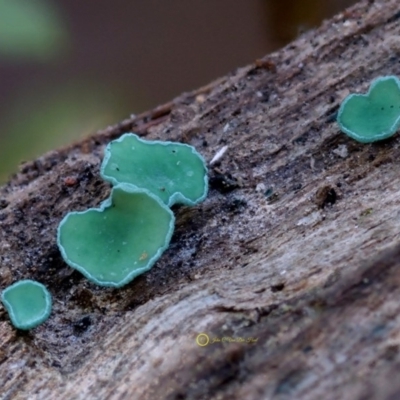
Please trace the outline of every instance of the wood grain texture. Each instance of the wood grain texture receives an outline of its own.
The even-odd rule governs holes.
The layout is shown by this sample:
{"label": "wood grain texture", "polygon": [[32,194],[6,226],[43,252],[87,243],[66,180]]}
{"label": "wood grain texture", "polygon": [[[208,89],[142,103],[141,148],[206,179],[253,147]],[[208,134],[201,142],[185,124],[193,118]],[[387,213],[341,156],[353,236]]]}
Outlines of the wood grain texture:
{"label": "wood grain texture", "polygon": [[[400,6],[397,0],[362,1],[286,47],[195,92],[182,95],[170,103],[109,128],[73,146],[53,152],[25,165],[0,191],[0,276],[2,288],[20,278],[37,279],[46,285],[54,297],[54,311],[47,323],[28,333],[14,331],[3,308],[0,312],[0,392],[3,399],[266,399],[367,399],[394,399],[400,395],[400,385],[397,378],[400,367],[400,164],[400,136],[365,146],[340,133],[334,119],[340,103],[349,92],[365,92],[373,78],[383,75],[400,75]],[[96,287],[63,263],[55,242],[57,225],[66,212],[98,205],[109,194],[109,186],[99,179],[99,169],[105,144],[129,130],[151,139],[182,141],[194,145],[209,161],[225,144],[229,148],[220,161],[209,168],[211,190],[205,202],[193,208],[175,207],[177,225],[170,247],[153,269],[120,290]],[[196,336],[203,331],[213,338],[255,338],[255,343],[223,342],[201,347],[196,344]]]}

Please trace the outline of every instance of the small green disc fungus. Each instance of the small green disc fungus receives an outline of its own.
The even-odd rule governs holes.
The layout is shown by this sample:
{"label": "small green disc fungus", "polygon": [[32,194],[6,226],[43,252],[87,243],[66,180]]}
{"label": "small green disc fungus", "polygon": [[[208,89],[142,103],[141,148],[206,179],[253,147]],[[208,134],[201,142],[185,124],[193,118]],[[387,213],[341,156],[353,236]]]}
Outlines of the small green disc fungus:
{"label": "small green disc fungus", "polygon": [[66,215],[59,225],[57,241],[62,255],[67,264],[76,269],[93,282],[102,286],[120,287],[126,284],[139,275],[150,269],[168,246],[173,232],[175,219],[173,213],[161,200],[145,189],[140,189],[128,184],[119,184],[113,188],[111,196],[101,204],[100,208],[92,209],[82,212],[72,212]]}
{"label": "small green disc fungus", "polygon": [[51,296],[45,286],[38,282],[30,280],[21,280],[6,288],[1,295],[1,299],[8,313],[12,323],[17,328],[23,330],[28,330],[34,328],[47,320],[51,312],[52,304]]}
{"label": "small green disc fungus", "polygon": [[400,123],[400,82],[398,78],[394,76],[378,77],[373,81],[367,94],[351,94],[344,100],[340,107],[338,114],[337,121],[342,131],[352,138],[363,143],[369,143],[385,139],[393,135],[399,127]]}
{"label": "small green disc fungus", "polygon": [[169,206],[178,203],[189,205],[194,205],[204,200],[207,194],[208,187],[207,170],[205,163],[201,155],[191,146],[182,143],[155,141],[144,141],[134,134],[124,134],[118,139],[109,143],[106,148],[105,155],[101,168],[101,177],[114,185],[121,183],[128,183],[140,188],[147,189],[158,197]]}

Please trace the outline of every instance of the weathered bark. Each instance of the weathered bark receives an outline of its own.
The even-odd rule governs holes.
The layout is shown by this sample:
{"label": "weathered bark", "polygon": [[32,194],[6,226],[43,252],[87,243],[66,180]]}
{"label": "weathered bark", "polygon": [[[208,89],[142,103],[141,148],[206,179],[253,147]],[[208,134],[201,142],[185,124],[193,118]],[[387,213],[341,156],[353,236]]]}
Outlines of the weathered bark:
{"label": "weathered bark", "polygon": [[[400,397],[400,384],[397,378],[400,368],[400,247],[399,172],[400,140],[398,135],[384,142],[367,145],[353,141],[339,131],[334,117],[340,103],[349,92],[366,91],[372,79],[381,75],[400,75],[400,6],[397,0],[363,1],[284,48],[193,93],[184,94],[170,103],[110,128],[68,148],[53,152],[25,165],[0,191],[0,226],[1,288],[19,278],[34,278],[46,284],[54,297],[54,310],[48,322],[29,333],[14,331],[3,309],[0,313],[0,387],[2,398],[110,399],[225,399],[292,398],[301,399],[387,399]],[[96,206],[109,194],[109,186],[100,180],[98,172],[105,143],[130,130],[146,137],[186,142],[195,146],[209,160],[225,144],[228,152],[209,170],[211,190],[205,202],[193,208],[176,208],[177,227],[170,247],[153,269],[120,290],[96,287],[63,263],[54,240],[57,226],[65,212]],[[197,346],[195,337],[202,331],[212,338],[233,337],[236,341]],[[256,338],[256,343],[238,343],[238,339]]]}

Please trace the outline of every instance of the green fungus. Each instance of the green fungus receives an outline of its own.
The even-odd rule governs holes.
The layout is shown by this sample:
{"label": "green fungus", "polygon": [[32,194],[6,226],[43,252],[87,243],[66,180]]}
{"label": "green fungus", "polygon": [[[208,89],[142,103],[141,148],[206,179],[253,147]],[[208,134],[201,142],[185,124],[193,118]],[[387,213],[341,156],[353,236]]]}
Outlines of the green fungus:
{"label": "green fungus", "polygon": [[113,188],[111,196],[101,204],[100,208],[87,210],[82,212],[72,212],[66,215],[59,225],[57,240],[62,256],[68,265],[76,269],[93,282],[101,286],[120,287],[128,283],[137,276],[150,269],[168,246],[173,232],[175,219],[173,213],[161,200],[145,189],[140,189],[128,184],[119,184]]}
{"label": "green fungus", "polygon": [[136,187],[147,189],[169,206],[178,203],[188,205],[194,205],[204,200],[207,195],[208,186],[207,169],[202,156],[191,146],[181,143],[157,141],[146,141],[141,139],[136,135],[131,133],[123,135],[118,139],[109,143],[106,148],[105,155],[101,168],[101,177],[114,185],[121,183],[128,183]]}
{"label": "green fungus", "polygon": [[378,77],[373,81],[367,94],[351,94],[344,100],[340,107],[338,114],[337,121],[342,131],[352,138],[363,143],[369,143],[385,139],[393,135],[399,127],[400,123],[400,82],[398,78],[394,76]]}
{"label": "green fungus", "polygon": [[51,296],[45,286],[38,282],[31,280],[21,280],[6,288],[1,295],[1,299],[8,313],[12,323],[17,328],[23,330],[28,330],[34,328],[47,320],[51,312],[52,304]]}

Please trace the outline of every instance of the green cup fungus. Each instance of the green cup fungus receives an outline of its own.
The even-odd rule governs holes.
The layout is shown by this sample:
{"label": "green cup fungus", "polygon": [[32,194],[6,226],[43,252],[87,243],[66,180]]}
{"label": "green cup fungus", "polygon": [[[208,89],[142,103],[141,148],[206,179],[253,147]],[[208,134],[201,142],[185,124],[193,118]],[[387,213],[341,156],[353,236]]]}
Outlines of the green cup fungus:
{"label": "green cup fungus", "polygon": [[207,195],[208,186],[206,165],[201,155],[191,146],[182,143],[155,141],[146,141],[141,139],[136,135],[131,133],[124,135],[108,144],[105,151],[105,156],[101,168],[101,177],[115,185],[119,183],[128,183],[136,187],[147,189],[169,206],[178,203],[192,206],[204,200]]}
{"label": "green cup fungus", "polygon": [[141,189],[128,184],[121,183],[115,186],[112,190],[111,196],[101,204],[99,209],[91,209],[81,212],[72,212],[66,215],[59,225],[57,241],[62,255],[67,264],[81,272],[89,280],[101,286],[121,287],[129,282],[137,276],[150,269],[168,246],[173,232],[175,219],[171,210],[157,197],[145,189]]}
{"label": "green cup fungus", "polygon": [[400,125],[400,80],[395,76],[378,77],[373,81],[367,94],[351,94],[344,100],[340,107],[338,114],[337,121],[342,131],[352,138],[363,143],[369,143],[385,139],[391,136],[396,132]]}
{"label": "green cup fungus", "polygon": [[6,288],[1,295],[1,300],[5,307],[8,313],[12,323],[17,328],[23,330],[28,330],[34,328],[47,320],[51,312],[52,304],[51,296],[45,286],[38,282],[30,280],[21,280]]}
{"label": "green cup fungus", "polygon": [[125,134],[107,146],[101,169],[101,177],[115,185],[109,198],[102,203],[100,207],[81,212],[72,212],[66,215],[58,226],[57,242],[62,255],[67,264],[76,269],[93,282],[101,286],[121,287],[151,268],[168,246],[174,229],[175,218],[169,207],[176,203],[193,205],[205,199],[208,189],[207,170],[203,159],[192,146],[179,143],[152,141],[144,141],[134,134]]}

